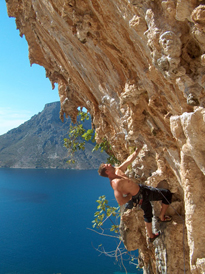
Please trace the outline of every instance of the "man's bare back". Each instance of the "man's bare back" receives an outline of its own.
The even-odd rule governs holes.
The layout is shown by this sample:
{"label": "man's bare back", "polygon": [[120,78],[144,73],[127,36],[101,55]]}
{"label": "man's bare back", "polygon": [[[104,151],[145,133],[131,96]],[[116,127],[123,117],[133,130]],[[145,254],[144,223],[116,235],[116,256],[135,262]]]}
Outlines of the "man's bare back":
{"label": "man's bare back", "polygon": [[[171,221],[171,218],[169,216],[165,216],[165,213],[171,201],[172,194],[169,190],[165,189],[164,190],[160,189],[146,189],[145,187],[139,186],[135,179],[131,179],[126,176],[125,172],[129,165],[131,163],[135,160],[138,154],[142,147],[141,145],[137,150],[130,155],[119,167],[114,167],[110,164],[105,164],[103,162],[100,166],[98,171],[101,176],[108,177],[111,185],[114,191],[115,197],[119,205],[123,205],[127,203],[133,205],[131,207],[126,207],[132,209],[134,203],[137,203],[137,194],[141,193],[142,197],[138,202],[143,210],[144,212],[144,218],[145,224],[149,238],[149,241],[152,242],[158,237],[160,236],[160,231],[154,234],[152,231],[152,206],[150,201],[157,201],[161,200],[162,202],[161,210],[159,216],[159,221],[166,222]],[[144,192],[146,193],[144,197]]]}
{"label": "man's bare back", "polygon": [[130,198],[138,193],[140,189],[139,185],[131,179],[126,176],[124,172],[122,172],[119,168],[115,168],[115,172],[116,176],[114,179],[110,180],[110,183],[114,191],[114,195],[117,196],[115,195],[119,196],[119,194],[124,195],[128,195]]}
{"label": "man's bare back", "polygon": [[[141,146],[134,152],[118,167],[114,167],[110,164],[101,164],[101,165],[99,169],[99,173],[103,176],[107,177],[110,179],[110,183],[114,191],[114,194],[117,201],[119,205],[122,205],[126,203],[133,198],[131,197],[135,195],[139,192],[140,188],[137,183],[133,181],[134,180],[128,178],[124,172],[126,171],[128,167],[136,158],[143,145],[141,143]],[[104,175],[101,174],[104,172]]]}

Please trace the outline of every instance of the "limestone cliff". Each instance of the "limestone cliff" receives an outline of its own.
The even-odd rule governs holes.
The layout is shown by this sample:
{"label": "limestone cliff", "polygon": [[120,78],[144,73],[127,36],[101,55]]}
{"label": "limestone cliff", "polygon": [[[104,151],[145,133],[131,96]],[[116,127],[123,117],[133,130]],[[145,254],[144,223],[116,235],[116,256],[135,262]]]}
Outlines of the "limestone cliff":
{"label": "limestone cliff", "polygon": [[[194,0],[7,0],[8,16],[16,17],[16,23],[21,35],[25,35],[28,42],[30,64],[36,63],[44,67],[52,84],[58,83],[61,106],[61,118],[64,112],[75,120],[78,105],[87,108],[92,116],[99,143],[105,136],[109,141],[117,158],[122,162],[129,154],[131,148],[137,145],[138,140],[143,140],[145,145],[140,157],[133,165],[133,173],[129,175],[138,177],[141,182],[154,186],[160,184],[169,188],[174,193],[174,200],[169,212],[173,217],[173,221],[161,227],[163,234],[153,245],[148,245],[141,210],[128,211],[123,215],[121,226],[125,244],[129,250],[139,248],[141,265],[144,269],[144,273],[205,273],[205,220],[204,216],[205,178],[204,134],[205,130],[205,98],[204,94],[205,76],[205,1]],[[155,213],[157,216],[159,204],[155,204]],[[156,222],[155,227],[160,226]]]}

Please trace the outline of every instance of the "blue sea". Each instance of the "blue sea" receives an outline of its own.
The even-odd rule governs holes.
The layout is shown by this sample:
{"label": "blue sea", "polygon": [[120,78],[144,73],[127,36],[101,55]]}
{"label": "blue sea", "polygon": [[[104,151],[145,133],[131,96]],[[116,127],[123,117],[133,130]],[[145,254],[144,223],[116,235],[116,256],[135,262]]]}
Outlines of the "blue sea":
{"label": "blue sea", "polygon": [[[116,247],[116,240],[108,237],[102,236],[87,229],[92,227],[92,222],[97,206],[96,201],[100,195],[105,195],[111,205],[117,206],[112,190],[107,179],[99,176],[96,170],[88,170],[84,171],[70,170],[4,169],[0,169],[0,274],[121,274],[125,272],[119,261],[99,253],[96,249],[101,243],[107,252],[114,250]],[[128,273],[142,273],[134,265],[124,260]]]}

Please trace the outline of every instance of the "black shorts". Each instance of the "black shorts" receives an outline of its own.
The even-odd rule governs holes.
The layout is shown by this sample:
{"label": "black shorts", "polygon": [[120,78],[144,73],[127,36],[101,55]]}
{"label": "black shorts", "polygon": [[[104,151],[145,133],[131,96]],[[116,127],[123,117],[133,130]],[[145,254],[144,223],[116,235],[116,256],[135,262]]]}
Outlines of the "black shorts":
{"label": "black shorts", "polygon": [[156,188],[151,187],[143,185],[140,185],[141,193],[142,191],[143,200],[141,206],[144,212],[144,221],[149,223],[152,222],[152,216],[153,218],[152,210],[152,206],[150,202],[151,201],[159,201],[161,200],[163,204],[167,204],[167,205],[171,203],[172,195],[172,194],[168,189]]}

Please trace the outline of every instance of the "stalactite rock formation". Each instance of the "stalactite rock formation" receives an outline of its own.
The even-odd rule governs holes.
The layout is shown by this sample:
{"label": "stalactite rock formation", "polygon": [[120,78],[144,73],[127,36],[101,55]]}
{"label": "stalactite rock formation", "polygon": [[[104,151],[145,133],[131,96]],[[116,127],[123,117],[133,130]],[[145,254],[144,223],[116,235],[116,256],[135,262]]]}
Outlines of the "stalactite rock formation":
{"label": "stalactite rock formation", "polygon": [[[205,220],[204,216],[205,182],[205,158],[204,154],[205,110],[205,1],[195,0],[67,0],[6,0],[9,17],[14,17],[21,36],[25,35],[29,49],[30,64],[36,63],[45,68],[46,74],[53,86],[57,83],[61,105],[61,120],[66,113],[75,121],[78,107],[84,107],[90,112],[96,132],[96,137],[98,144],[105,138],[111,143],[113,152],[120,162],[125,160],[139,141],[143,141],[145,145],[138,159],[134,162],[129,176],[134,177],[140,182],[152,186],[160,186],[167,187],[174,193],[172,205],[168,212],[174,219],[168,224],[159,224],[153,217],[153,227],[162,229],[162,235],[152,244],[148,243],[141,210],[137,208],[122,213],[121,232],[127,250],[139,249],[140,263],[146,273],[205,273]],[[159,203],[154,202],[154,216],[159,215]]]}

